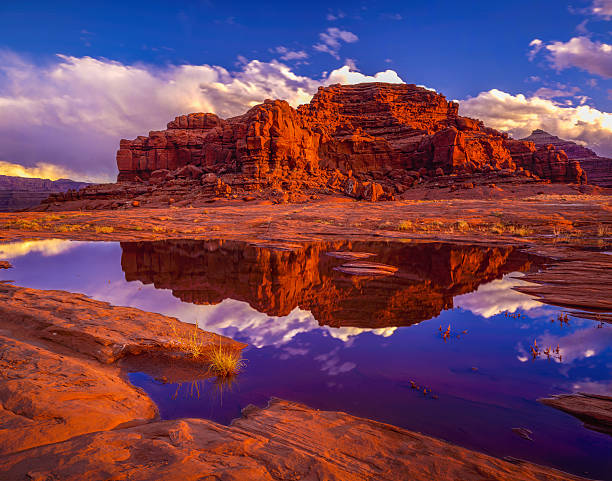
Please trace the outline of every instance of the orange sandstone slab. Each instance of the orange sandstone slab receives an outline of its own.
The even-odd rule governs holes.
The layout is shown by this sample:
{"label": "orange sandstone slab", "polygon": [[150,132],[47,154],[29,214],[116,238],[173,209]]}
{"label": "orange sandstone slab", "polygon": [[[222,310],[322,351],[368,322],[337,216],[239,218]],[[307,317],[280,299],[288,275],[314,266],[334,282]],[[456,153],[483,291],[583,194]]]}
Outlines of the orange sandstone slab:
{"label": "orange sandstone slab", "polygon": [[249,405],[243,412],[243,417],[226,426],[209,421],[196,419],[156,422],[131,428],[89,434],[61,443],[46,446],[8,456],[0,461],[0,473],[12,480],[33,479],[92,480],[105,479],[138,481],[155,479],[188,481],[205,479],[246,480],[330,479],[339,480],[522,480],[577,480],[581,478],[548,468],[517,460],[510,462],[461,448],[433,438],[385,424],[341,413],[314,410],[299,404],[273,399],[264,410]]}
{"label": "orange sandstone slab", "polygon": [[612,435],[612,397],[603,395],[583,393],[574,393],[572,394],[565,394],[539,399],[540,402],[547,405],[571,414],[584,422],[585,426],[591,429]]}
{"label": "orange sandstone slab", "polygon": [[[192,332],[194,328],[172,318],[131,308],[117,307],[77,294],[61,291],[46,291],[21,288],[0,282],[0,455],[23,451],[38,446],[60,442],[83,434],[147,422],[158,416],[157,408],[151,399],[124,379],[123,369],[115,362],[120,359],[139,359],[144,354],[153,354],[167,366],[176,364],[182,368],[180,374],[185,377],[187,368],[191,363],[191,376],[207,377],[204,359],[192,360],[182,351],[173,332]],[[245,345],[200,330],[201,341],[241,349]],[[14,479],[5,477],[0,473],[0,479]]]}
{"label": "orange sandstone slab", "polygon": [[147,396],[122,379],[118,368],[57,353],[36,345],[0,336],[0,456],[38,446],[61,441],[86,433],[111,429],[128,422],[144,422],[157,416],[157,407]]}

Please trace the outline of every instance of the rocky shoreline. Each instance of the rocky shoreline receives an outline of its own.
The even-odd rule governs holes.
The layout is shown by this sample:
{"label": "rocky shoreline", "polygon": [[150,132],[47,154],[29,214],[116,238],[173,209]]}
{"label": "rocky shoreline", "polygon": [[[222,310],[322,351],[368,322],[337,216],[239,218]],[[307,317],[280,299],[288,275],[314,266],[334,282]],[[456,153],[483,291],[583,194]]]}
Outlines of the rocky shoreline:
{"label": "rocky shoreline", "polygon": [[[46,444],[60,442],[82,434],[151,421],[158,416],[156,405],[142,392],[127,382],[125,373],[131,359],[144,354],[153,355],[158,360],[157,369],[161,372],[163,366],[176,363],[183,367],[182,372],[188,371],[192,379],[209,377],[204,362],[190,360],[180,348],[175,331],[194,329],[172,318],[131,308],[117,307],[82,295],[59,291],[44,291],[17,287],[6,283],[0,283],[0,335],[2,348],[0,355],[0,418],[0,454],[6,455]],[[207,346],[223,345],[233,349],[242,349],[245,345],[212,333],[203,332]]]}
{"label": "rocky shoreline", "polygon": [[612,435],[612,397],[603,395],[583,393],[568,394],[558,395],[548,398],[539,399],[540,402],[547,405],[568,413],[583,421],[585,427],[607,434]]}
{"label": "rocky shoreline", "polygon": [[[3,283],[0,287],[1,332],[3,348],[0,357],[0,394],[3,408],[0,412],[0,478],[15,480],[147,479],[186,480],[210,477],[225,479],[303,479],[306,475],[319,479],[399,479],[576,480],[581,478],[523,461],[498,459],[453,445],[421,434],[339,412],[325,412],[273,398],[265,409],[247,406],[241,418],[226,426],[202,419],[159,421],[156,407],[144,393],[126,382],[124,361],[144,355],[158,354],[164,363],[185,360],[174,344],[168,326],[185,327],[178,320],[132,308],[117,307],[77,294],[21,288]],[[185,379],[206,376],[200,363],[188,363],[182,372]],[[237,349],[245,345],[205,332],[214,344],[220,342]]]}

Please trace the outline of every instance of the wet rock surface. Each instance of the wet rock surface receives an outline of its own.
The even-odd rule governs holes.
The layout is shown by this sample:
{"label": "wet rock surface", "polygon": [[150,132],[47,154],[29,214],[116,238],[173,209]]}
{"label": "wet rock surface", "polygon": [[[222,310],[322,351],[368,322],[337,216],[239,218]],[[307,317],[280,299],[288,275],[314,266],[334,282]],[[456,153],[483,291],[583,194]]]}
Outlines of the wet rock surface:
{"label": "wet rock surface", "polygon": [[[115,307],[79,294],[21,288],[0,282],[0,453],[6,454],[61,441],[86,433],[115,428],[122,425],[149,421],[157,416],[157,408],[147,396],[124,379],[123,370],[115,361],[146,353],[157,353],[160,362],[166,365],[186,357],[176,344],[177,338],[172,331],[193,330],[176,319],[131,308]],[[220,343],[240,350],[245,345],[210,333],[202,333],[210,338],[211,347]],[[206,373],[201,362],[191,362],[192,373]]]}
{"label": "wet rock surface", "polygon": [[266,408],[246,407],[241,418],[226,426],[198,419],[157,422],[135,427],[85,435],[71,440],[4,457],[0,462],[0,470],[12,479],[54,479],[71,480],[94,479],[144,479],[187,480],[217,478],[229,480],[332,479],[355,480],[377,479],[392,480],[468,479],[481,480],[576,480],[581,478],[518,460],[506,461],[454,446],[427,436],[343,413],[314,410],[299,404],[273,399]]}
{"label": "wet rock surface", "polygon": [[612,397],[603,395],[582,393],[556,395],[552,397],[539,399],[540,402],[547,405],[568,413],[583,421],[586,427],[601,432],[612,435]]}
{"label": "wet rock surface", "polygon": [[524,279],[536,285],[517,287],[518,291],[535,296],[544,303],[586,311],[583,314],[590,319],[612,322],[612,256],[606,254],[571,250],[567,250],[562,257],[550,249],[535,249],[542,254],[548,252],[558,259],[548,261],[545,269],[539,272],[529,273]]}
{"label": "wet rock surface", "polygon": [[[174,319],[133,309],[119,308],[81,296],[58,291],[39,291],[3,285],[0,330],[4,350],[0,360],[0,395],[4,406],[11,406],[10,412],[1,412],[0,427],[5,426],[2,448],[6,454],[0,462],[0,472],[12,479],[160,479],[224,476],[228,479],[288,479],[316,472],[320,478],[359,479],[522,479],[579,479],[570,475],[517,460],[500,460],[402,429],[340,413],[319,411],[275,399],[267,409],[248,408],[243,418],[229,427],[198,419],[151,422],[157,415],[155,406],[140,391],[124,381],[122,362],[130,362],[140,370],[159,354],[161,363],[180,355],[168,339]],[[176,282],[175,273],[182,271],[188,281],[201,289],[207,275],[197,267],[224,268],[237,285],[231,295],[242,293],[251,302],[265,302],[251,292],[256,284],[273,297],[285,296],[291,308],[291,283],[311,271],[319,283],[335,265],[378,261],[398,269],[384,281],[409,272],[416,276],[409,281],[435,283],[443,297],[450,292],[462,293],[507,271],[532,268],[532,258],[509,247],[448,246],[436,242],[438,265],[420,246],[408,245],[380,260],[374,243],[337,241],[324,243],[317,249],[306,242],[263,240],[252,242],[210,241],[196,248],[193,241],[162,243],[143,253],[147,260],[127,256],[129,266],[135,264],[139,275],[161,272],[160,282]],[[171,369],[157,369],[153,375],[165,376],[181,367],[176,383],[189,379],[189,365],[174,364]],[[349,282],[337,284],[334,297],[352,296]],[[324,299],[316,284],[301,286],[320,302]],[[410,295],[422,300],[422,289]],[[363,293],[364,285],[354,286]]]}

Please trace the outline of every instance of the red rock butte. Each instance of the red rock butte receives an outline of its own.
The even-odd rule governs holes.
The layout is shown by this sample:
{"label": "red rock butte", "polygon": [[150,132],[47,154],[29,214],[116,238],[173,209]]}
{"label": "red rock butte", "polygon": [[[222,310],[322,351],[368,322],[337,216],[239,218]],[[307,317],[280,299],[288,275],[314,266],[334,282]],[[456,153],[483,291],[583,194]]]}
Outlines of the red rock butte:
{"label": "red rock butte", "polygon": [[[379,188],[376,183],[351,182],[351,174],[364,174],[384,184],[387,178],[409,187],[421,174],[431,176],[499,171],[524,173],[556,182],[586,183],[586,175],[577,160],[569,160],[565,152],[549,145],[537,148],[533,142],[510,139],[506,134],[487,127],[480,121],[458,115],[458,104],[431,90],[410,84],[364,83],[355,85],[335,85],[319,88],[310,103],[294,109],[285,100],[267,100],[237,117],[223,119],[212,113],[194,113],[180,116],[168,123],[167,130],[150,132],[148,137],[140,136],[133,140],[122,140],[117,155],[118,181],[139,181],[163,182],[171,172],[185,167],[196,178],[206,173],[239,175],[244,182],[265,182],[271,179],[304,178],[315,177],[323,172],[338,171],[349,178],[343,189],[349,196],[364,197],[356,190]],[[364,196],[377,197],[379,192]]]}

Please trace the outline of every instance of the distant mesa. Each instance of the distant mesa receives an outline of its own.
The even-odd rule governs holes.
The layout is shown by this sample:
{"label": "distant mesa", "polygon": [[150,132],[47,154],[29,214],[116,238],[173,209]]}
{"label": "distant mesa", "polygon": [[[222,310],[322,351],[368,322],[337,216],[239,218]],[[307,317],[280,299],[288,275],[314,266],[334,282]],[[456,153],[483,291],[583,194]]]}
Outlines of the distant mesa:
{"label": "distant mesa", "polygon": [[547,132],[540,129],[535,129],[531,135],[521,140],[533,142],[539,148],[551,145],[557,150],[563,150],[569,159],[578,161],[583,169],[587,174],[590,183],[605,187],[612,187],[612,159],[599,156],[592,150],[588,148],[571,141],[562,139]]}
{"label": "distant mesa", "polygon": [[13,176],[0,175],[0,211],[13,211],[27,208],[35,206],[52,194],[59,193],[64,193],[70,190],[76,191],[91,184],[84,182],[80,182],[67,179],[52,180],[39,178],[28,178]]}
{"label": "distant mesa", "polygon": [[414,186],[431,179],[445,178],[449,187],[471,176],[483,176],[511,178],[518,182],[586,183],[587,177],[579,162],[568,158],[565,152],[549,145],[538,147],[532,142],[510,139],[508,135],[487,127],[480,121],[458,115],[458,104],[433,91],[410,84],[365,83],[354,85],[335,85],[320,88],[309,103],[294,109],[285,100],[267,100],[237,117],[223,119],[212,113],[193,113],[177,117],[162,131],[151,131],[149,135],[121,141],[117,155],[118,183],[88,188],[77,195],[59,195],[48,202],[87,200],[93,208],[114,208],[127,205],[126,200],[138,198],[140,205],[167,205],[171,197],[180,207],[203,199],[240,198],[251,200],[265,198],[279,203],[306,201],[321,194],[333,194],[371,201],[392,200]]}

